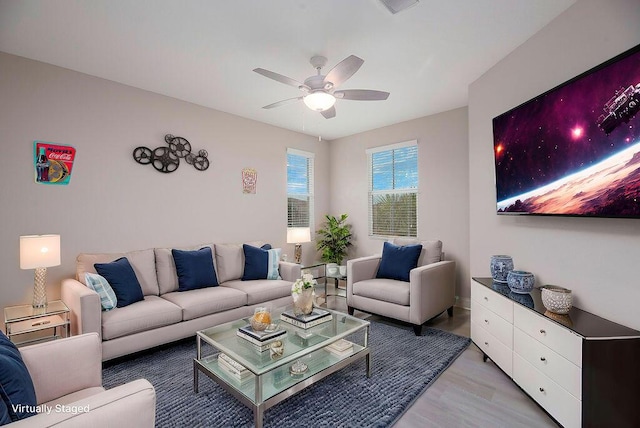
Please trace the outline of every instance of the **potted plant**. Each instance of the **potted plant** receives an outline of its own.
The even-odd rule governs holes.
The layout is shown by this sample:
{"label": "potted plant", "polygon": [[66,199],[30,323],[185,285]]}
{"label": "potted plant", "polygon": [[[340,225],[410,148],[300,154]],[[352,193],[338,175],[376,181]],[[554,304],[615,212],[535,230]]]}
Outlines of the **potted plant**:
{"label": "potted plant", "polygon": [[326,215],[326,221],[323,227],[315,233],[318,234],[316,247],[318,251],[321,251],[321,259],[329,264],[333,263],[336,267],[341,264],[343,260],[346,256],[348,247],[352,245],[351,242],[352,237],[350,224],[346,224],[347,214],[342,214],[339,218],[330,215]]}

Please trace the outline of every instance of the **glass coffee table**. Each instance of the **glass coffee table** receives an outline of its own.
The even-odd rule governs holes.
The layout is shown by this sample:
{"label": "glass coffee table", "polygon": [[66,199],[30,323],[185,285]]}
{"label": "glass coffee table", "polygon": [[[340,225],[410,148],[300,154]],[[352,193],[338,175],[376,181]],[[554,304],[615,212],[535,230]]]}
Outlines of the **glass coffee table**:
{"label": "glass coffee table", "polygon": [[[197,355],[194,361],[194,391],[198,393],[199,373],[205,374],[245,405],[253,410],[256,428],[262,427],[264,412],[268,409],[310,385],[361,359],[366,358],[366,375],[370,378],[370,351],[368,346],[369,322],[332,310],[328,310],[332,316],[331,320],[307,329],[299,328],[283,321],[279,321],[279,329],[283,329],[287,332],[278,338],[284,345],[284,352],[279,356],[272,357],[269,350],[261,352],[251,343],[237,335],[237,330],[247,325],[249,318],[242,319],[213,327],[197,332]],[[242,379],[235,377],[218,362],[219,353],[223,353],[231,359],[245,367],[248,371]],[[353,349],[337,353],[329,351],[326,347],[348,336],[353,345]],[[308,368],[300,375],[290,368],[295,364],[298,368],[300,363]],[[279,319],[281,312],[289,308],[281,308],[271,312],[273,320]],[[205,354],[204,349],[212,351]]]}

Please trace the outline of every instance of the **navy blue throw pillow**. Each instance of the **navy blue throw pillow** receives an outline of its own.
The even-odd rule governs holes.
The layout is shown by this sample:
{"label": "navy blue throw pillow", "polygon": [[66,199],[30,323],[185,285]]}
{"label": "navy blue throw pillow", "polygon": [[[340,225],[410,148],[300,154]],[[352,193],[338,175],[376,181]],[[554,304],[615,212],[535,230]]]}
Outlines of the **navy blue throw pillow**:
{"label": "navy blue throw pillow", "polygon": [[268,249],[258,248],[243,243],[243,249],[245,260],[244,270],[242,278],[243,281],[261,279],[266,279],[268,274]]}
{"label": "navy blue throw pillow", "polygon": [[258,248],[243,243],[243,250],[245,258],[245,262],[242,280],[244,281],[260,279],[267,279],[272,280],[281,279],[279,273],[279,262],[281,249],[274,249],[268,244]]}
{"label": "navy blue throw pillow", "polygon": [[213,263],[212,252],[210,247],[204,247],[199,250],[191,251],[172,249],[172,253],[175,264],[178,277],[179,287],[179,291],[184,291],[219,285]]}
{"label": "navy blue throw pillow", "polygon": [[136,302],[144,300],[144,296],[139,282],[132,267],[126,257],[122,257],[110,263],[95,263],[94,267],[99,275],[103,276],[111,286],[116,296],[118,308],[124,307]]}
{"label": "navy blue throw pillow", "polygon": [[421,244],[405,246],[397,246],[389,242],[384,242],[382,257],[377,273],[376,278],[382,278],[398,280],[409,282],[410,278],[410,270],[416,268],[417,264],[422,248]]}
{"label": "navy blue throw pillow", "polygon": [[0,332],[0,395],[2,398],[2,405],[0,405],[0,423],[3,424],[22,419],[35,415],[36,399],[35,391],[31,377],[22,359],[19,351],[16,346],[12,343],[4,333]]}

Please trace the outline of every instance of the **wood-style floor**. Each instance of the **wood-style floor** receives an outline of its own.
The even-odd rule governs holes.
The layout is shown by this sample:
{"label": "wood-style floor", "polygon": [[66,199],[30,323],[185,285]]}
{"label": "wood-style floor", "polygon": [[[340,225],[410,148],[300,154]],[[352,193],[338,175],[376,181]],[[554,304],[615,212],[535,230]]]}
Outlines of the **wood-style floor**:
{"label": "wood-style floor", "polygon": [[[482,353],[473,343],[414,403],[394,426],[394,428],[459,427],[481,428],[516,427],[559,427],[556,423],[504,373],[490,360],[484,363]],[[425,325],[460,335],[470,337],[470,311],[456,307],[452,318],[445,313]],[[345,298],[341,297],[329,296],[326,303],[329,308],[346,312]],[[356,311],[355,316],[364,317],[368,315]],[[335,288],[329,287],[330,295]],[[393,323],[385,319],[381,321]]]}

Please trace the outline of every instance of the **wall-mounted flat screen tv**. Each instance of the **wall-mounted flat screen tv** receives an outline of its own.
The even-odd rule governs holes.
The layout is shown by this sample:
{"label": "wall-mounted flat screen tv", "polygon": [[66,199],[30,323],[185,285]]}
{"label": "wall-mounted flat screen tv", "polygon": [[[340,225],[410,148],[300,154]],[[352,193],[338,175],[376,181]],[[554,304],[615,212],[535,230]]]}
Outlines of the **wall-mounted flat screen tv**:
{"label": "wall-mounted flat screen tv", "polygon": [[628,51],[493,119],[494,149],[498,214],[524,214],[635,218],[640,218],[640,44]]}

